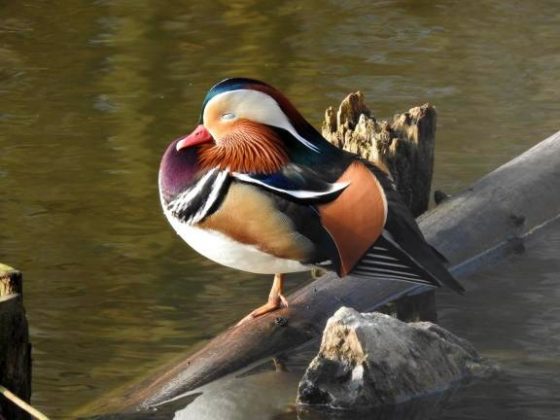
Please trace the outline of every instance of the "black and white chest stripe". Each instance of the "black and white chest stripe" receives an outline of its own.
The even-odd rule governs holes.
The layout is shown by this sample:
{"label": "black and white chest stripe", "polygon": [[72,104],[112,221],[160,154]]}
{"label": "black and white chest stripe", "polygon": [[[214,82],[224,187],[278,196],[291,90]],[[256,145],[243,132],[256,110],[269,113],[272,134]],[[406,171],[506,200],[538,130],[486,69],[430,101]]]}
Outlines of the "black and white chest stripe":
{"label": "black and white chest stripe", "polygon": [[215,168],[210,170],[195,183],[187,189],[168,202],[165,208],[176,218],[182,222],[192,225],[200,222],[217,210],[225,195],[230,184],[231,180],[229,171]]}

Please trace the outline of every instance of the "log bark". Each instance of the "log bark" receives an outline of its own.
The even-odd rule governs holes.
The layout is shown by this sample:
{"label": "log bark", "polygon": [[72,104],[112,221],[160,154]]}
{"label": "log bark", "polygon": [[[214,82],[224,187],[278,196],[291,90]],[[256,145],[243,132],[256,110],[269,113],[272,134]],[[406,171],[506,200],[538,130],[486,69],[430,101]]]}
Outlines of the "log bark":
{"label": "log bark", "polygon": [[[0,263],[0,384],[28,403],[31,399],[31,345],[29,341],[28,325],[23,305],[22,288],[22,273],[10,267]],[[31,417],[24,411],[5,398],[0,395],[0,418],[11,419],[30,419]]]}
{"label": "log bark", "polygon": [[[114,400],[107,400],[97,406],[99,411],[110,408],[114,411],[122,412],[153,407],[264,358],[290,351],[303,344],[321,336],[327,319],[341,306],[348,306],[360,311],[372,311],[399,297],[414,295],[426,289],[422,287],[403,283],[366,280],[349,277],[341,279],[329,274],[318,279],[289,296],[291,306],[238,327],[233,327],[220,334],[201,349],[158,374],[138,384]],[[453,267],[453,272],[459,275],[478,269],[488,261],[493,261],[520,248],[520,244],[530,247],[532,235],[560,216],[560,169],[560,131],[523,154],[484,177],[463,193],[449,199],[420,219],[420,226],[428,241],[443,252]]]}

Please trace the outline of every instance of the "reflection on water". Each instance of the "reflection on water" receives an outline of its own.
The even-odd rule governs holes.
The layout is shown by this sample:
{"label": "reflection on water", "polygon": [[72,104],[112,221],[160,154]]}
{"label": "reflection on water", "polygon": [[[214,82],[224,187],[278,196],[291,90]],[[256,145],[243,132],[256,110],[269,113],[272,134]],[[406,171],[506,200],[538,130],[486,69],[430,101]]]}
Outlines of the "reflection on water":
{"label": "reflection on water", "polygon": [[[266,79],[281,88],[317,126],[325,109],[353,89],[362,89],[377,115],[385,116],[429,100],[439,108],[439,123],[435,187],[453,192],[558,129],[560,15],[556,1],[433,2],[404,0],[365,2],[256,2],[83,1],[49,2],[6,2],[0,6],[0,183],[3,201],[0,210],[0,259],[25,271],[26,300],[34,346],[34,403],[52,416],[67,416],[78,407],[211,336],[259,304],[268,292],[269,278],[224,269],[195,255],[171,232],[159,210],[156,187],[158,160],[167,142],[195,126],[201,100],[209,85],[228,75],[244,75]],[[558,384],[549,373],[558,368],[550,359],[558,347],[551,333],[560,318],[553,305],[538,304],[540,298],[550,299],[557,265],[542,282],[513,281],[495,273],[477,282],[481,287],[462,300],[444,294],[442,320],[459,334],[467,335],[488,355],[509,360],[515,367],[501,383],[480,391],[469,390],[452,406],[480,414],[474,401],[503,388],[495,403],[523,408],[523,413],[537,418],[553,403]],[[499,331],[468,317],[474,311],[502,318]],[[528,259],[516,269],[534,281],[535,265]],[[521,309],[529,304],[541,307],[531,319]]]}

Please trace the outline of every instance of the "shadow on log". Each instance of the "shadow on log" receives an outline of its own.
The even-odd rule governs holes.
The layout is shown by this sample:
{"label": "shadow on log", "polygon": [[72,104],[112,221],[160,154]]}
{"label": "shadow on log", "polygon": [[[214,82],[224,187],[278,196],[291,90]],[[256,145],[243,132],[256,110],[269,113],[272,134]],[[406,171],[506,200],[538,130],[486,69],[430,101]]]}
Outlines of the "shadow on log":
{"label": "shadow on log", "polygon": [[[232,327],[219,335],[194,354],[184,359],[112,400],[106,400],[96,406],[96,410],[125,412],[152,408],[265,358],[290,351],[321,336],[326,321],[340,306],[348,306],[360,311],[372,311],[400,297],[415,295],[424,291],[425,287],[403,283],[367,280],[350,277],[339,279],[336,275],[326,274],[289,296],[291,306],[237,327]],[[476,269],[485,261],[498,258],[519,247],[532,233],[559,217],[560,207],[560,162],[560,131],[523,154],[484,177],[466,191],[448,200],[420,219],[420,226],[428,241],[446,255],[457,275]]]}

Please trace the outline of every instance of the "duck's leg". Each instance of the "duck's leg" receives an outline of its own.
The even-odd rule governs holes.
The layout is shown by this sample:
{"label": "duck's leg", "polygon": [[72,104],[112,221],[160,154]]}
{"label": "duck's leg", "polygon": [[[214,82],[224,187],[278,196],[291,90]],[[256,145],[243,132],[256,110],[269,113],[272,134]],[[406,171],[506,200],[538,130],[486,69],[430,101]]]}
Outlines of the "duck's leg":
{"label": "duck's leg", "polygon": [[253,311],[248,315],[242,319],[237,325],[240,325],[250,320],[258,317],[275,310],[284,307],[288,307],[288,302],[283,294],[284,278],[284,274],[275,274],[273,282],[269,295],[267,303],[259,307]]}

